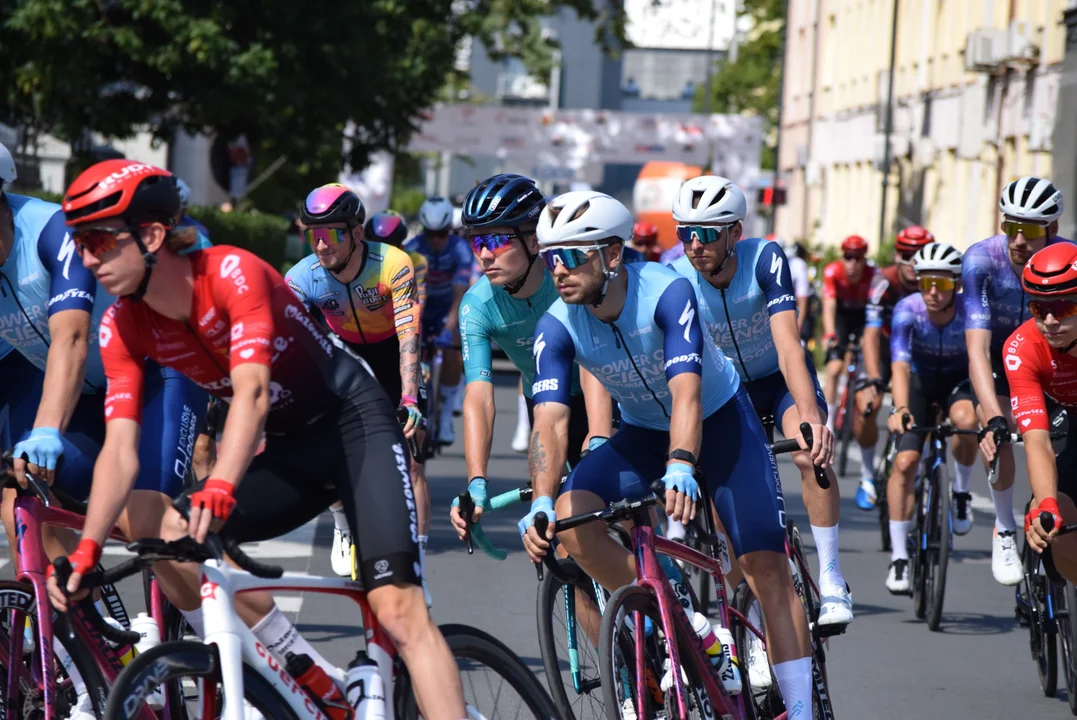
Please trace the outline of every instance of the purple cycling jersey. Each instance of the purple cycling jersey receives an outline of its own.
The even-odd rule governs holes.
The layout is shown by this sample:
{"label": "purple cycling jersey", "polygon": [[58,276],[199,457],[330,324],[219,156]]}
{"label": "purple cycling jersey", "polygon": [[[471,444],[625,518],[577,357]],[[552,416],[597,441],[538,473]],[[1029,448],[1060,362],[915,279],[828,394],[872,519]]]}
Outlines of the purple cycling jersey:
{"label": "purple cycling jersey", "polygon": [[893,309],[890,343],[892,361],[909,363],[913,374],[949,374],[966,372],[968,364],[967,352],[964,334],[966,326],[965,311],[962,303],[955,302],[955,315],[948,324],[940,327],[931,322],[922,294],[915,293],[900,300]]}

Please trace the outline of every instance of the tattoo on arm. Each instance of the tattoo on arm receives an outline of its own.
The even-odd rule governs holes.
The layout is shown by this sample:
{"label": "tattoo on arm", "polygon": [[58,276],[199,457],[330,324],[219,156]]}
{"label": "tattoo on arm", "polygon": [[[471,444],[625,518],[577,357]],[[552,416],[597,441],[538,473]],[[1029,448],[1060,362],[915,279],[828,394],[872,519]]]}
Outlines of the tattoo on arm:
{"label": "tattoo on arm", "polygon": [[529,468],[531,476],[534,477],[547,472],[547,454],[546,450],[540,441],[539,433],[537,430],[532,434],[529,458]]}
{"label": "tattoo on arm", "polygon": [[[412,394],[417,396],[420,379],[420,365],[417,360],[406,356],[413,355],[417,358],[418,348],[418,338],[413,335],[400,346],[400,367],[403,389],[406,394]],[[408,393],[409,389],[413,392]]]}

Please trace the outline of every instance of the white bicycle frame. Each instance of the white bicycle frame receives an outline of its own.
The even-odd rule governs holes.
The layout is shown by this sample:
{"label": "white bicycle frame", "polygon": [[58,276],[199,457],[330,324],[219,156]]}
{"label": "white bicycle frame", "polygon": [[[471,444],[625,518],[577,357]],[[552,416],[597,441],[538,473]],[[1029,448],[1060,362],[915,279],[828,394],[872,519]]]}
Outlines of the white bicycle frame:
{"label": "white bicycle frame", "polygon": [[393,672],[396,650],[391,640],[377,622],[369,605],[361,582],[349,580],[287,573],[276,579],[260,578],[216,560],[209,560],[201,565],[201,595],[205,629],[204,643],[218,646],[219,664],[225,699],[222,720],[244,720],[244,699],[243,667],[244,661],[270,684],[285,700],[300,719],[327,720],[305,691],[284,669],[283,665],[262,645],[236,612],[232,600],[235,593],[266,589],[299,591],[308,590],[347,596],[360,606],[366,640],[366,652],[377,664],[385,687],[386,720],[394,720],[393,693]]}

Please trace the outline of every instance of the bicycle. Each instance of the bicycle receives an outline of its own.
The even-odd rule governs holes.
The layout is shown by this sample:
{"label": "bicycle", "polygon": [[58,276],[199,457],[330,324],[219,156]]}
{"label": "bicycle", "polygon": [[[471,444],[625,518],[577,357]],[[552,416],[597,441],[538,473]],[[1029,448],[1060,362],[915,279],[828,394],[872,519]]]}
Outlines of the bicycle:
{"label": "bicycle", "polygon": [[[1070,613],[1077,610],[1077,589],[1059,574],[1054,564],[1050,545],[1041,555],[1028,548],[1027,537],[1021,554],[1026,570],[1025,581],[1031,587],[1034,581],[1042,593],[1030,594],[1029,615],[1037,618],[1036,624],[1029,623],[1033,657],[1036,662],[1042,688],[1046,696],[1053,697],[1057,688],[1057,662],[1054,652],[1054,642],[1047,640],[1056,636],[1061,653],[1069,706],[1072,714],[1077,716],[1077,660],[1074,656],[1074,650],[1077,646],[1077,631]],[[1041,523],[1048,532],[1054,527],[1054,516],[1045,512],[1040,515]],[[1060,536],[1077,530],[1077,523],[1058,528]]]}
{"label": "bicycle", "polygon": [[877,492],[876,508],[878,513],[878,517],[882,551],[890,552],[892,548],[889,527],[888,483],[893,470],[893,465],[897,452],[897,434],[889,432],[883,453],[878,456],[875,461],[874,475]]}
{"label": "bicycle", "polygon": [[910,563],[911,585],[915,616],[919,619],[926,619],[929,630],[937,631],[940,625],[944,600],[949,554],[953,547],[951,475],[946,459],[946,440],[955,435],[979,436],[979,431],[954,428],[948,421],[928,427],[909,426],[913,418],[907,412],[902,419],[907,432],[923,433],[928,450],[922,459],[915,486],[915,513],[912,531],[914,553]]}
{"label": "bicycle", "polygon": [[[386,719],[420,717],[409,675],[392,642],[373,614],[360,581],[286,573],[281,569],[251,559],[231,537],[212,534],[201,544],[188,537],[178,541],[142,540],[127,546],[138,556],[114,568],[84,577],[83,587],[112,582],[140,572],[143,567],[160,560],[200,563],[202,606],[206,628],[204,641],[176,641],[162,644],[137,657],[115,680],[103,717],[107,720],[125,719],[142,706],[147,693],[164,683],[195,679],[199,691],[194,703],[200,707],[202,718],[220,717],[230,720],[243,719],[243,702],[229,702],[228,698],[244,698],[267,718],[323,718],[323,714],[278,660],[265,649],[238,616],[231,601],[235,593],[259,589],[289,590],[346,596],[359,605],[366,638],[366,653],[377,665],[385,687]],[[496,639],[479,630],[461,625],[445,625],[440,628],[456,658],[469,669],[480,665],[493,672],[519,696],[513,711],[544,719],[554,717],[556,710],[538,681],[517,656]],[[489,712],[480,712],[473,704],[480,701],[473,686],[467,696],[469,717],[496,717]],[[481,702],[499,701],[502,689],[481,696]],[[225,554],[241,568],[237,570],[223,561]],[[66,572],[65,563],[57,561],[57,573]]]}

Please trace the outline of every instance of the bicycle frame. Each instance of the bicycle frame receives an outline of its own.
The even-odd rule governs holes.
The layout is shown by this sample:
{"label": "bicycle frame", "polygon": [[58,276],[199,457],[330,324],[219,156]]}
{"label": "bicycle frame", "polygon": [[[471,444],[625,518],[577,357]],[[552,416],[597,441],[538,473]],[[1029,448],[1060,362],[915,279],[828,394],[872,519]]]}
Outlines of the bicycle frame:
{"label": "bicycle frame", "polygon": [[244,698],[243,673],[244,661],[263,677],[285,700],[300,719],[324,720],[325,716],[305,691],[284,669],[280,662],[264,647],[238,615],[232,602],[233,594],[257,590],[289,590],[341,595],[352,599],[359,605],[365,630],[367,654],[376,662],[384,682],[386,703],[386,720],[394,720],[393,690],[395,647],[374,616],[360,582],[344,579],[319,577],[287,573],[276,579],[260,578],[216,560],[210,560],[201,565],[201,593],[206,645],[216,645],[220,659],[221,680],[226,700],[222,720],[244,720],[244,706],[241,700],[237,702],[228,699]]}

